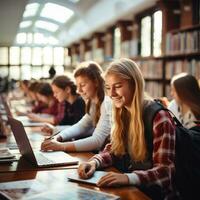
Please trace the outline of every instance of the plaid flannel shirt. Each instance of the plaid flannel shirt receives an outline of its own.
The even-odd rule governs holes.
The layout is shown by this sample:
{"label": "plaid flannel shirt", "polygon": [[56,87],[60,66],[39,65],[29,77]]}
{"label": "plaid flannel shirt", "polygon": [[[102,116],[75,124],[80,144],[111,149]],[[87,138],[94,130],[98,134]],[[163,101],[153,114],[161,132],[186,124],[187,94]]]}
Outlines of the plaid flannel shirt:
{"label": "plaid flannel shirt", "polygon": [[[162,187],[166,193],[166,199],[170,199],[170,196],[173,196],[172,176],[173,176],[175,168],[174,164],[175,154],[175,129],[174,124],[170,115],[168,112],[161,110],[156,115],[153,122],[153,152],[152,157],[153,167],[147,170],[136,170],[132,172],[137,175],[139,179],[140,184],[145,185],[152,184],[156,184]],[[98,165],[102,168],[112,166],[112,157],[110,152],[111,144],[108,144],[102,152],[96,155],[92,159],[97,160]]]}

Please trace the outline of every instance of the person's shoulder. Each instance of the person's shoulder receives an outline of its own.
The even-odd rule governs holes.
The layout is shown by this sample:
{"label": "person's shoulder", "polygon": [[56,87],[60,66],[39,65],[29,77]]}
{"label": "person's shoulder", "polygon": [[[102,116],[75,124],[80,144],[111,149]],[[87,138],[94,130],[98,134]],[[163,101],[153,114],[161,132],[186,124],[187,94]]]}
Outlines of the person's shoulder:
{"label": "person's shoulder", "polygon": [[73,103],[78,104],[85,104],[85,102],[81,96],[78,96],[75,102]]}
{"label": "person's shoulder", "polygon": [[174,108],[178,108],[178,106],[175,100],[172,100],[169,102],[168,109]]}
{"label": "person's shoulder", "polygon": [[112,101],[110,97],[109,96],[105,96],[103,101],[101,105],[102,109],[104,106],[105,110],[111,110],[112,108]]}

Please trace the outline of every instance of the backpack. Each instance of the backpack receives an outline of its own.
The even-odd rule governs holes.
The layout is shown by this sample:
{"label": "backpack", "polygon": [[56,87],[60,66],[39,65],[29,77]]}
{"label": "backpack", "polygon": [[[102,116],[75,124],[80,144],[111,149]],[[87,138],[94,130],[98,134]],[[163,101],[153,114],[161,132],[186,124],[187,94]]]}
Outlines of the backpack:
{"label": "backpack", "polygon": [[167,111],[172,114],[175,125],[176,140],[175,145],[175,170],[174,183],[176,188],[180,194],[181,199],[191,199],[191,197],[195,195],[200,197],[200,125],[190,129],[185,128],[180,122],[174,115],[173,113],[166,108],[158,101],[154,101],[154,102],[147,106],[144,110],[143,117],[145,128],[145,135],[147,142],[147,148],[152,154],[153,150],[153,135],[148,133],[153,133],[153,121],[156,114],[161,110]]}

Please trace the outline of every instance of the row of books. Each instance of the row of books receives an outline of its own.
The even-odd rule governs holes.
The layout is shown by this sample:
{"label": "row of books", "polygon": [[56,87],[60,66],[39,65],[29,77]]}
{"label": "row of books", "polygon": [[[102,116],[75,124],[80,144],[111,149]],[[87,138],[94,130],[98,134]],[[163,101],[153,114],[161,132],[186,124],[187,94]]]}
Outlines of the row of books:
{"label": "row of books", "polygon": [[182,32],[176,33],[174,34],[169,32],[169,33],[166,34],[166,54],[169,55],[176,53],[192,53],[199,52],[200,50],[200,30],[196,30],[192,31]]}
{"label": "row of books", "polygon": [[149,81],[145,83],[145,90],[150,96],[154,98],[158,98],[163,96],[163,84],[158,82],[155,82]]}
{"label": "row of books", "polygon": [[143,60],[137,61],[137,63],[139,66],[141,70],[144,77],[145,78],[151,78],[158,79],[162,79],[163,69],[163,61],[161,60],[156,60],[150,59],[152,60]]}
{"label": "row of books", "polygon": [[129,41],[128,40],[121,43],[121,57],[134,57],[138,55],[138,39],[134,39]]}
{"label": "row of books", "polygon": [[191,60],[184,60],[170,61],[166,62],[165,69],[166,67],[166,73],[165,78],[168,79],[172,79],[170,78],[176,74],[178,74],[184,72],[194,75],[197,79],[200,79],[200,60],[193,59]]}

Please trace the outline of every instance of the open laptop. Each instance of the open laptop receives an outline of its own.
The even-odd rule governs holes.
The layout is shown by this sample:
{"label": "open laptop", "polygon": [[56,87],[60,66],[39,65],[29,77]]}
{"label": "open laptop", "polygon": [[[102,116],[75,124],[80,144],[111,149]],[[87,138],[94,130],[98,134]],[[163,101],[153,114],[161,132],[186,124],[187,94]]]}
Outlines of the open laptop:
{"label": "open laptop", "polygon": [[78,164],[78,160],[75,158],[61,151],[57,151],[53,152],[53,151],[48,152],[34,151],[33,150],[30,143],[22,123],[19,121],[11,117],[8,117],[8,121],[10,125],[16,141],[20,152],[25,158],[34,164],[39,167],[48,167],[65,165],[69,165]]}

